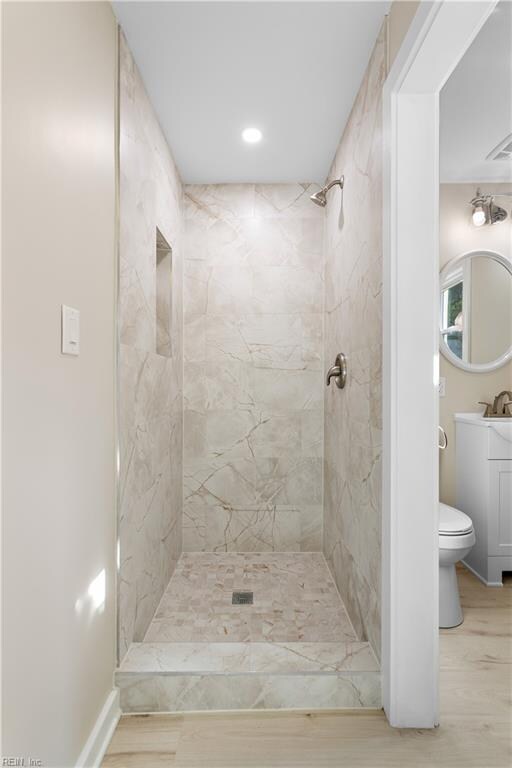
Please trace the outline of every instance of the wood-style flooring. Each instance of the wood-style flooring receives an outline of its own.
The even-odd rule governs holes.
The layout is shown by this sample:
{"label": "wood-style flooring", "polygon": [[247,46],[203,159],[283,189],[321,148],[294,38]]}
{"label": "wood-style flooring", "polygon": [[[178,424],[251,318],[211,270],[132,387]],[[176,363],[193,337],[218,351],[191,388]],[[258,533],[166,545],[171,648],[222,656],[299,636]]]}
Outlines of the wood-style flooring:
{"label": "wood-style flooring", "polygon": [[459,569],[459,581],[465,620],[459,628],[441,631],[441,726],[433,730],[402,730],[390,728],[383,713],[363,711],[308,713],[279,712],[211,713],[172,715],[122,716],[103,762],[103,768],[394,768],[401,766],[408,768],[510,768],[512,764],[511,740],[512,638],[512,581],[507,580],[504,588],[487,588],[466,570]]}

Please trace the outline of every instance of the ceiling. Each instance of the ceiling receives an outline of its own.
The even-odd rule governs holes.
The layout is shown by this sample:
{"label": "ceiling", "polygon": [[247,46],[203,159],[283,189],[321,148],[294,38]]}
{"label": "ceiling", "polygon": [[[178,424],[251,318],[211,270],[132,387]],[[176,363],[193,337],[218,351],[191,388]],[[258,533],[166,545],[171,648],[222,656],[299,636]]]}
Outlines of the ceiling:
{"label": "ceiling", "polygon": [[[130,46],[184,182],[195,183],[324,181],[359,87],[377,35],[390,2],[313,2],[113,2],[114,9]],[[257,145],[246,145],[241,138],[242,129],[255,126],[263,131],[263,140]]]}
{"label": "ceiling", "polygon": [[442,182],[512,181],[512,160],[485,160],[490,152],[512,132],[512,3],[501,1],[484,25],[442,90],[440,102],[440,173]]}

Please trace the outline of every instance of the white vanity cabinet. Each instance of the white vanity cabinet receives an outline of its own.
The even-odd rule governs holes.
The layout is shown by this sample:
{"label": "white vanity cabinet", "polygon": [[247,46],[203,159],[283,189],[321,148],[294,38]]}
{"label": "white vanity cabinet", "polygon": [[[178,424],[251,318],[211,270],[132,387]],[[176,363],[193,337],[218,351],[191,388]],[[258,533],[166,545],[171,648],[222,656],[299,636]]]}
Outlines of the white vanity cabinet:
{"label": "white vanity cabinet", "polygon": [[502,571],[512,571],[512,418],[484,419],[480,414],[460,413],[454,416],[456,424],[456,506],[472,518],[477,542],[464,562],[483,582],[490,586],[502,585]]}

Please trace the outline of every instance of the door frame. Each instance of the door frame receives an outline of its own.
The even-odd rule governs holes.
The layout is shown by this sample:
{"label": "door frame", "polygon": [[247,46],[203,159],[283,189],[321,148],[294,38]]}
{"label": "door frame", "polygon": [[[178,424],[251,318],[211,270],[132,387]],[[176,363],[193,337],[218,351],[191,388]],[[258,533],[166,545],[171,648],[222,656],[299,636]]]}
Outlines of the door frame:
{"label": "door frame", "polygon": [[438,534],[439,475],[438,464],[439,297],[439,92],[495,7],[497,0],[427,2],[422,0],[388,76],[383,91],[383,237],[383,520],[382,543],[382,661],[383,706],[391,726],[431,729],[439,723]]}

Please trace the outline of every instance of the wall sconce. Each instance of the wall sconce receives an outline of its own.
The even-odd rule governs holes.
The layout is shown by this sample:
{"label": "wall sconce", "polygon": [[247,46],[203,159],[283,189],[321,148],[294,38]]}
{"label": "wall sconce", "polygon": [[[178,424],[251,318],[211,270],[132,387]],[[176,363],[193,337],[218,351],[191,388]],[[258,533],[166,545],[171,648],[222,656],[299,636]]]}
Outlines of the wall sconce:
{"label": "wall sconce", "polygon": [[503,208],[497,205],[494,201],[494,197],[512,196],[512,193],[482,194],[478,188],[475,196],[470,202],[473,208],[472,215],[472,221],[474,226],[479,227],[488,224],[492,224],[504,221],[508,215],[507,211]]}

